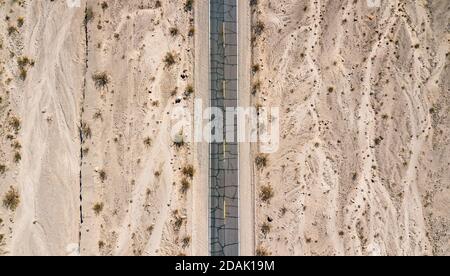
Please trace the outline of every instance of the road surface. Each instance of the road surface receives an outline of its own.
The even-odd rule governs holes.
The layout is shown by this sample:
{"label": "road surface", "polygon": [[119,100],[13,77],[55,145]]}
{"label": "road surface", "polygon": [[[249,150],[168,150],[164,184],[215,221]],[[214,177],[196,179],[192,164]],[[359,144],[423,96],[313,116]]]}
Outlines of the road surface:
{"label": "road surface", "polygon": [[[238,155],[239,149],[238,142],[212,142],[210,146],[210,246],[210,255],[215,256],[239,256],[239,159]],[[210,0],[210,55],[211,106],[220,108],[224,110],[228,107],[238,107],[237,83],[238,61],[237,55],[238,51],[237,44],[237,0]],[[237,134],[236,117],[234,122],[228,122]],[[226,123],[224,120],[224,129],[212,130],[222,132],[225,138]]]}

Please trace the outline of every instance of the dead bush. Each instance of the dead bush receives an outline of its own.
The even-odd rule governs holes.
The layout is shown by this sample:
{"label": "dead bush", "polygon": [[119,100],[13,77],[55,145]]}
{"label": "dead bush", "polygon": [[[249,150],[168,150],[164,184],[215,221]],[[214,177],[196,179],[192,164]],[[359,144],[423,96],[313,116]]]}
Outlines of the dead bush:
{"label": "dead bush", "polygon": [[11,187],[9,191],[5,194],[3,201],[3,206],[7,209],[14,212],[17,208],[20,203],[20,197],[18,191],[12,187]]}

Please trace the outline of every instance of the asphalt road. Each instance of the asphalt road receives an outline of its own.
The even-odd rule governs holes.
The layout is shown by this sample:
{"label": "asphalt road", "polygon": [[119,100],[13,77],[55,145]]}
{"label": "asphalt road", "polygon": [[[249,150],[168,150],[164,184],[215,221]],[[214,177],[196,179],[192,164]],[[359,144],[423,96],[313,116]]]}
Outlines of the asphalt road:
{"label": "asphalt road", "polygon": [[[232,142],[213,142],[210,146],[210,232],[210,255],[215,256],[239,256],[239,160],[238,155],[239,149],[237,141]],[[210,54],[211,106],[221,108],[238,107],[237,80],[238,64],[237,31],[237,0],[210,0]],[[224,129],[213,130],[223,132],[225,137],[226,124],[224,120]],[[236,119],[231,124],[237,134]]]}

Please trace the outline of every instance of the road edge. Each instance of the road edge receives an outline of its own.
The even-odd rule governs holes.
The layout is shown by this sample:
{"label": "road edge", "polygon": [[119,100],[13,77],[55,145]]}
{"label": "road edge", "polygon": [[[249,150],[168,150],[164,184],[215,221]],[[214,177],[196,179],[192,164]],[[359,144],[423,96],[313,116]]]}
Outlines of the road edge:
{"label": "road edge", "polygon": [[[193,145],[194,158],[198,172],[195,176],[194,180],[193,195],[193,214],[192,235],[193,243],[192,254],[195,256],[209,256],[209,144],[205,142],[200,142]],[[205,76],[209,76],[209,28],[204,28],[209,25],[209,8],[208,1],[195,1],[194,11],[195,37],[194,47],[195,51],[194,72],[195,99],[201,99],[203,102],[203,110],[209,107],[210,98],[209,93],[209,78],[205,82]]]}
{"label": "road edge", "polygon": [[[240,143],[239,149],[239,182],[240,204],[239,208],[240,216],[240,256],[253,256],[255,252],[255,228],[254,191],[251,156],[251,145],[248,141]],[[251,77],[250,69],[251,67],[251,7],[247,1],[238,1],[238,92],[239,107],[250,107],[251,103],[250,97]],[[251,124],[247,117],[246,122],[247,129]]]}

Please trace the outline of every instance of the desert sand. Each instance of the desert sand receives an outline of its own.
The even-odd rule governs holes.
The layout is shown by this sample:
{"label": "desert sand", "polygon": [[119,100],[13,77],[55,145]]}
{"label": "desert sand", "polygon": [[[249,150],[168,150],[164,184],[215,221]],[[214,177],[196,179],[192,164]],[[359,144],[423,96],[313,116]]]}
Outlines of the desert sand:
{"label": "desert sand", "polygon": [[79,7],[68,7],[66,1],[0,1],[1,26],[1,106],[0,194],[5,198],[9,194],[14,206],[3,206],[0,212],[0,253],[14,255],[192,255],[192,179],[182,173],[184,168],[194,166],[192,145],[186,145],[178,148],[171,142],[169,129],[172,109],[175,105],[189,106],[193,104],[193,95],[187,95],[193,85],[194,30],[193,11],[182,1],[81,1]]}
{"label": "desert sand", "polygon": [[[367,0],[280,0],[239,0],[239,106],[280,107],[280,147],[276,153],[261,154],[258,144],[242,143],[240,147],[240,254],[248,255],[450,255],[450,130],[449,35],[450,5],[448,0],[419,1],[381,0],[379,8],[368,6]],[[208,143],[174,143],[170,137],[173,111],[177,106],[193,111],[196,97],[207,107],[209,98],[208,0],[170,0],[70,0],[0,0],[0,255],[144,255],[149,256],[188,255],[208,255]]]}
{"label": "desert sand", "polygon": [[253,105],[277,106],[281,109],[280,148],[277,153],[263,156],[268,164],[259,169],[255,181],[257,197],[256,218],[257,254],[289,255],[450,255],[450,175],[448,168],[450,163],[449,124],[449,67],[450,39],[448,26],[450,4],[447,0],[425,1],[381,1],[381,7],[369,7],[366,1],[274,1],[258,0],[253,7]]}

